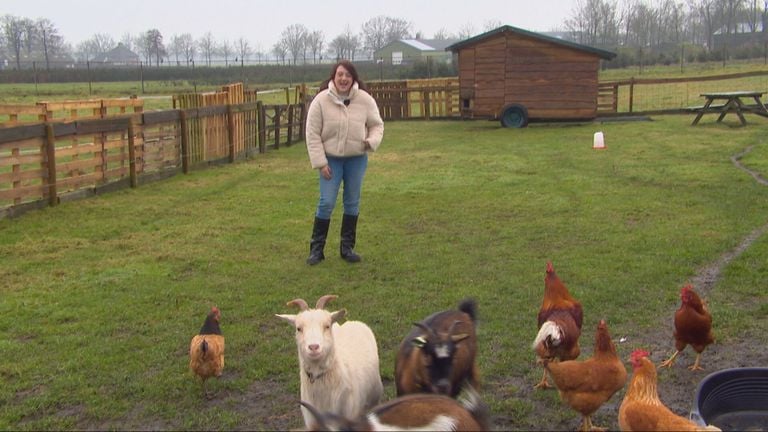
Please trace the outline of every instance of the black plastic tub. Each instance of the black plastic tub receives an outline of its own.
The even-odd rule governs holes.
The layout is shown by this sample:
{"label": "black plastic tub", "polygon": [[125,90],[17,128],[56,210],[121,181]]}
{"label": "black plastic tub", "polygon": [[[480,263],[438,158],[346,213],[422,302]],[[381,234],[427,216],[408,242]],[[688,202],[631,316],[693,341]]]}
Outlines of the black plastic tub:
{"label": "black plastic tub", "polygon": [[712,373],[703,379],[698,386],[691,415],[691,419],[701,425],[714,425],[725,431],[768,431],[768,368],[733,368]]}

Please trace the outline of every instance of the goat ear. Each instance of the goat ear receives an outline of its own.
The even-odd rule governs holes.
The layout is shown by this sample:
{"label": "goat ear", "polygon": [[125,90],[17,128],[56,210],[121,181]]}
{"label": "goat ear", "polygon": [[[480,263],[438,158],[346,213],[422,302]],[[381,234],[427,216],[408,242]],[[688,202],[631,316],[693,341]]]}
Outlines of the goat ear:
{"label": "goat ear", "polygon": [[455,343],[457,343],[465,339],[470,335],[466,334],[456,334],[458,335],[453,335],[451,336],[451,340]]}
{"label": "goat ear", "polygon": [[296,316],[297,315],[291,314],[275,314],[276,317],[286,321],[292,324],[295,324]]}
{"label": "goat ear", "polygon": [[332,322],[338,322],[345,317],[346,313],[346,309],[341,309],[331,314]]}

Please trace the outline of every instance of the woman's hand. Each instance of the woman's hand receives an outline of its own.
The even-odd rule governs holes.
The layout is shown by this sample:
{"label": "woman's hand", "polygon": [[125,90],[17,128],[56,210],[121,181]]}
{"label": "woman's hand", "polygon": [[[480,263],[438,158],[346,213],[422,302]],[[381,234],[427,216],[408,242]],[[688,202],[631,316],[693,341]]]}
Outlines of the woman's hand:
{"label": "woman's hand", "polygon": [[320,168],[320,172],[324,179],[329,180],[332,178],[332,174],[331,169],[329,165],[323,166],[325,167]]}

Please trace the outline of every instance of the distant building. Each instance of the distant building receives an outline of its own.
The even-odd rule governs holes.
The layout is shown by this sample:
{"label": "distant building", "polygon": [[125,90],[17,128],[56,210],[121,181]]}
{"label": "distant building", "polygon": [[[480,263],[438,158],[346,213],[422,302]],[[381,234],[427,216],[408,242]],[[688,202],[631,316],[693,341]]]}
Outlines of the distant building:
{"label": "distant building", "polygon": [[768,32],[763,22],[758,22],[753,26],[747,23],[737,23],[731,33],[727,34],[727,29],[723,27],[714,32],[712,39],[713,45],[713,50],[717,51],[722,49],[724,43],[731,49],[755,45],[763,46],[763,44],[768,43]]}
{"label": "distant building", "polygon": [[111,66],[134,66],[140,63],[140,57],[122,43],[118,43],[116,47],[109,51],[96,55],[93,59],[89,60],[91,64],[97,64],[102,63]]}
{"label": "distant building", "polygon": [[374,61],[393,65],[408,64],[429,59],[433,61],[448,64],[452,63],[452,53],[445,51],[445,48],[457,42],[458,39],[423,40],[413,39],[401,39],[392,42],[375,51],[373,57]]}

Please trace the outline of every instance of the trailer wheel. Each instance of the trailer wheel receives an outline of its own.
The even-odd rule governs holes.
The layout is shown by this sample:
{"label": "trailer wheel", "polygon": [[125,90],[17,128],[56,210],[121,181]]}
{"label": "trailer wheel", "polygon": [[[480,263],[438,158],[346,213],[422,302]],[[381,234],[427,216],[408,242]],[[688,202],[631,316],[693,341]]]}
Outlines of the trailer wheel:
{"label": "trailer wheel", "polygon": [[526,107],[520,104],[509,104],[501,110],[500,120],[503,127],[508,128],[520,128],[528,126],[528,112]]}

